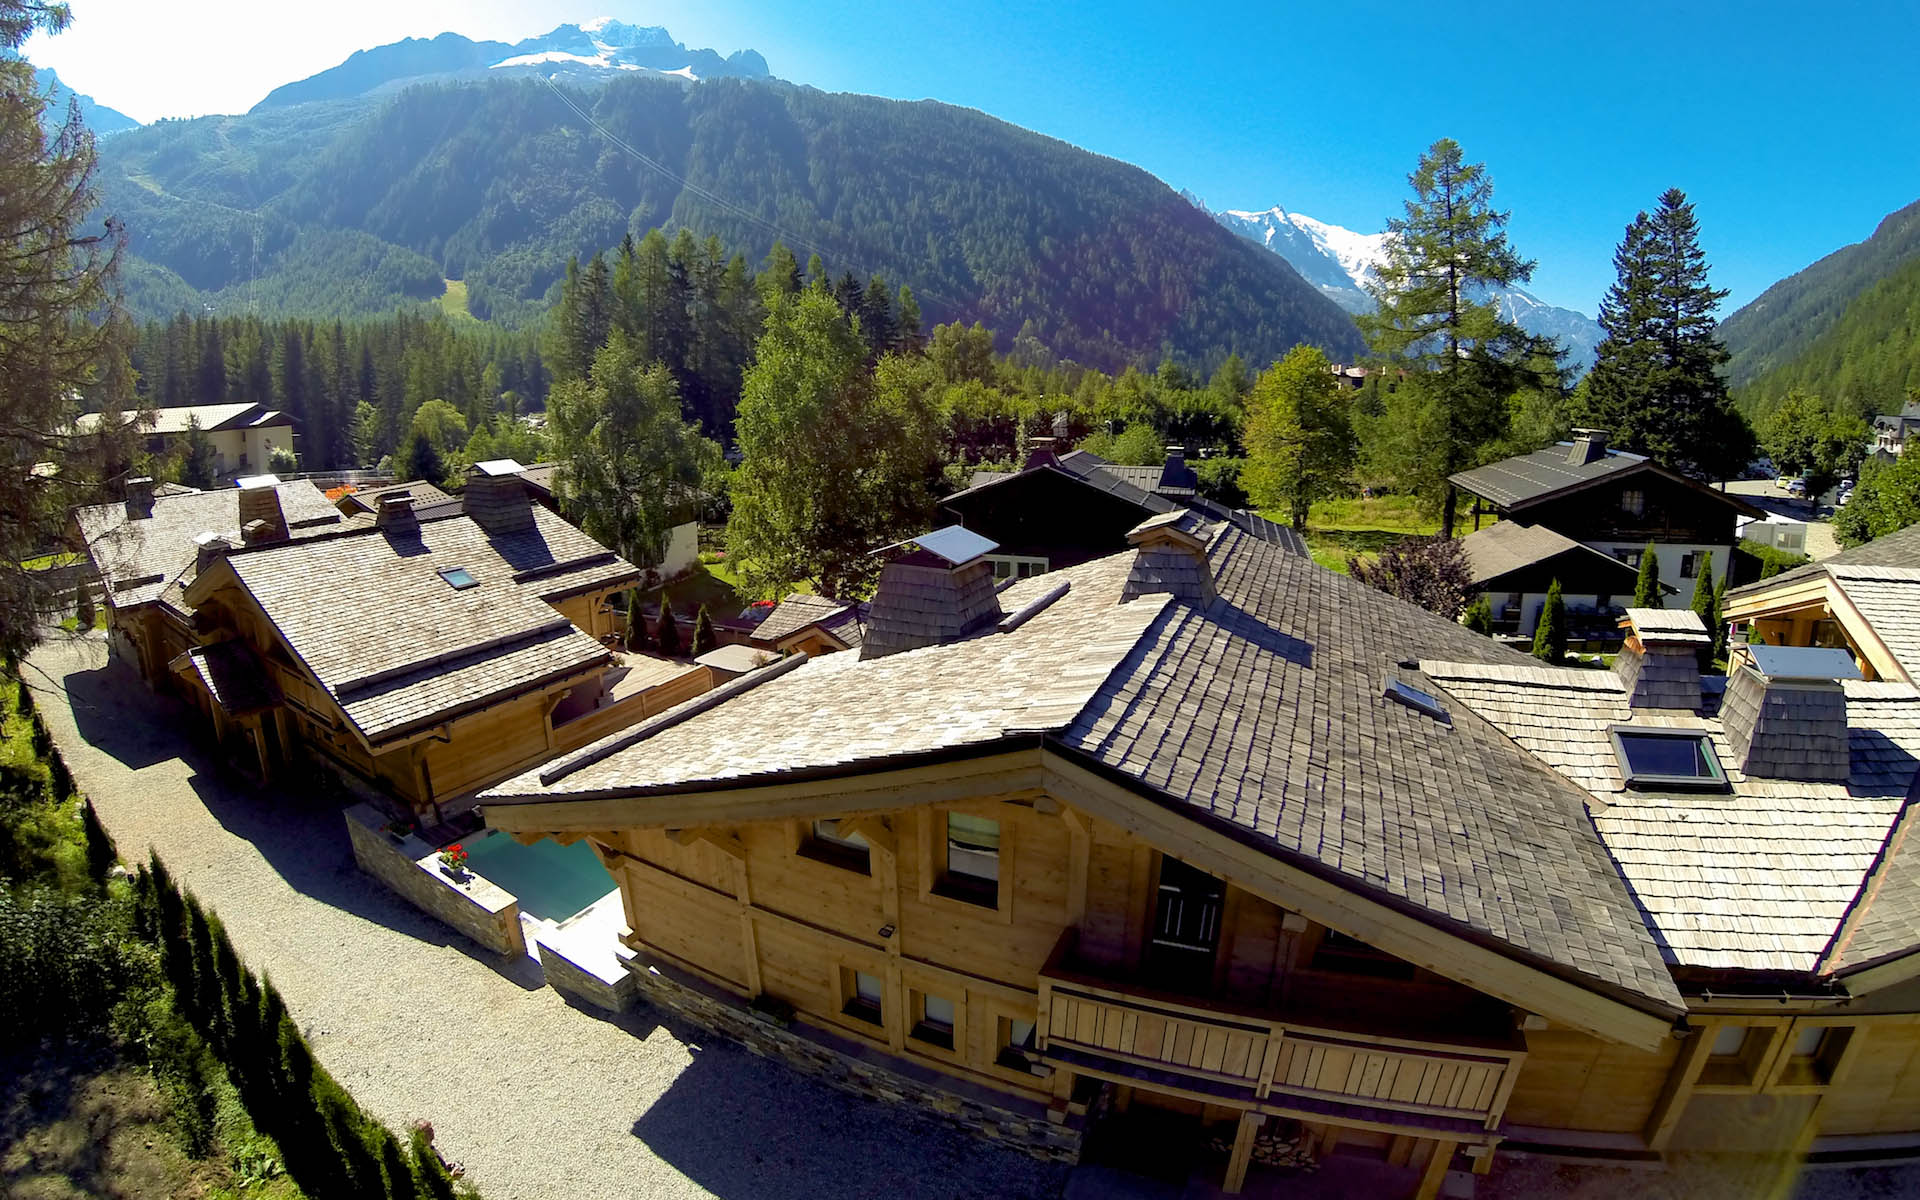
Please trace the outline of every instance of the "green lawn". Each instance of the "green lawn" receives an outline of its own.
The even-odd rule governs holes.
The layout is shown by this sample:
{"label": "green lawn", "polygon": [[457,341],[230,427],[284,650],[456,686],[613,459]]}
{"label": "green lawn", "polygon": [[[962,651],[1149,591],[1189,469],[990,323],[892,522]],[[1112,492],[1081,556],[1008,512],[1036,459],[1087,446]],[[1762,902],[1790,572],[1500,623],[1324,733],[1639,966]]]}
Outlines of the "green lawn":
{"label": "green lawn", "polygon": [[81,561],[81,556],[73,552],[59,552],[52,554],[20,561],[20,566],[27,571],[36,571],[75,564]]}
{"label": "green lawn", "polygon": [[741,599],[741,604],[757,599],[771,599],[778,600],[791,593],[814,594],[816,588],[808,581],[794,583],[765,595],[754,595],[741,582],[734,560],[724,558],[719,561],[704,565],[701,569],[733,590]]}
{"label": "green lawn", "polygon": [[[1315,504],[1310,511],[1306,539],[1310,553],[1316,563],[1345,575],[1350,555],[1370,562],[1383,550],[1410,537],[1438,533],[1439,520],[1421,512],[1416,498],[1400,495],[1387,495],[1377,497],[1332,499]],[[1265,516],[1284,524],[1284,514],[1268,512]]]}

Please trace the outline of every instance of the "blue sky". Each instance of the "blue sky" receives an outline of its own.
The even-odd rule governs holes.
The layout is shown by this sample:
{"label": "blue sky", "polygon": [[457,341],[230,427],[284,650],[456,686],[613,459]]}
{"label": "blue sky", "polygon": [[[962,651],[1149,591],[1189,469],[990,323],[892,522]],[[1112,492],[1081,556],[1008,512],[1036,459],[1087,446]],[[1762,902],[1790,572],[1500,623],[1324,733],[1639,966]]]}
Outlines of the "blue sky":
{"label": "blue sky", "polygon": [[1026,3],[980,0],[968,5],[690,0],[641,5],[624,0],[335,0],[321,7],[256,0],[72,0],[77,22],[65,36],[32,42],[27,52],[84,92],[140,118],[245,110],[274,86],[335,64],[354,49],[447,30],[508,40],[600,14],[666,27],[687,45],[761,50],[778,76],[826,89],[959,103],[1137,165],[1221,208],[1284,207],[1362,231],[1378,229],[1406,195],[1405,179],[1425,145],[1445,134],[1489,167],[1517,249],[1540,262],[1531,289],[1551,302],[1592,313],[1612,274],[1611,253],[1626,223],[1671,185],[1695,200],[1716,284],[1732,291],[1726,312],[1833,249],[1868,236],[1880,218],[1920,196],[1920,101],[1911,88],[1920,5],[1725,3],[1472,5],[1322,3],[1315,6]]}

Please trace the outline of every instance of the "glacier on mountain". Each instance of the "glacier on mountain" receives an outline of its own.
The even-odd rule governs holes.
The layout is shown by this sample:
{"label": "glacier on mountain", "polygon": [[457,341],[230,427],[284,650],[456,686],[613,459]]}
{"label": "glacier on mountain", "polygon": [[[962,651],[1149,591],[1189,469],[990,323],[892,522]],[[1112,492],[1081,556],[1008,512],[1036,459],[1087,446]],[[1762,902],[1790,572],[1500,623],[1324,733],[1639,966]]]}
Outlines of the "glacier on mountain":
{"label": "glacier on mountain", "polygon": [[[1378,283],[1378,267],[1384,258],[1388,233],[1361,233],[1276,206],[1266,210],[1227,210],[1212,214],[1221,225],[1283,257],[1297,272],[1343,308],[1356,315],[1371,312],[1376,307],[1367,286]],[[1551,305],[1520,287],[1490,288],[1482,298],[1495,300],[1502,317],[1535,335],[1553,337],[1567,350],[1566,364],[1583,373],[1591,364],[1595,351],[1604,334],[1596,322],[1580,312]]]}

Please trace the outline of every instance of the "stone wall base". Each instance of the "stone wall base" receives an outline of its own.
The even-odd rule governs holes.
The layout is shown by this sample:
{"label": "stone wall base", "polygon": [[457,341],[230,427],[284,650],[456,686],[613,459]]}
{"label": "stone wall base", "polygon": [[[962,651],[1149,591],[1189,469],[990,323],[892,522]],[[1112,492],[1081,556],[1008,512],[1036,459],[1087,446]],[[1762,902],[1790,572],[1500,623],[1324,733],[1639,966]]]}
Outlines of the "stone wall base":
{"label": "stone wall base", "polygon": [[943,1122],[1046,1161],[1078,1163],[1085,1121],[1070,1114],[1062,1125],[1049,1122],[1044,1105],[995,1096],[987,1090],[906,1063],[890,1062],[877,1052],[799,1024],[784,1025],[719,988],[646,955],[635,954],[628,963],[642,1001],[736,1042],[751,1051],[858,1096],[909,1106]]}

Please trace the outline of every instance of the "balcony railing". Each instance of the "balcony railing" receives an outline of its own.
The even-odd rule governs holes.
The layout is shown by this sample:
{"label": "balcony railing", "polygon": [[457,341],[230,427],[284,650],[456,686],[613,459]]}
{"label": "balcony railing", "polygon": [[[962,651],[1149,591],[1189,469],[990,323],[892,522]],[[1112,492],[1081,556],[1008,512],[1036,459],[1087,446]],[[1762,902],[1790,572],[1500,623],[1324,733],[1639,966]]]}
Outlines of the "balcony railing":
{"label": "balcony railing", "polygon": [[1519,1039],[1464,1038],[1458,1042],[1302,1024],[1274,1012],[1160,991],[1068,966],[1077,934],[1069,929],[1040,975],[1037,1052],[1071,1069],[1092,1067],[1147,1081],[1170,1075],[1192,1081],[1199,1092],[1283,1106],[1289,1097],[1479,1123],[1496,1129],[1526,1053]]}

